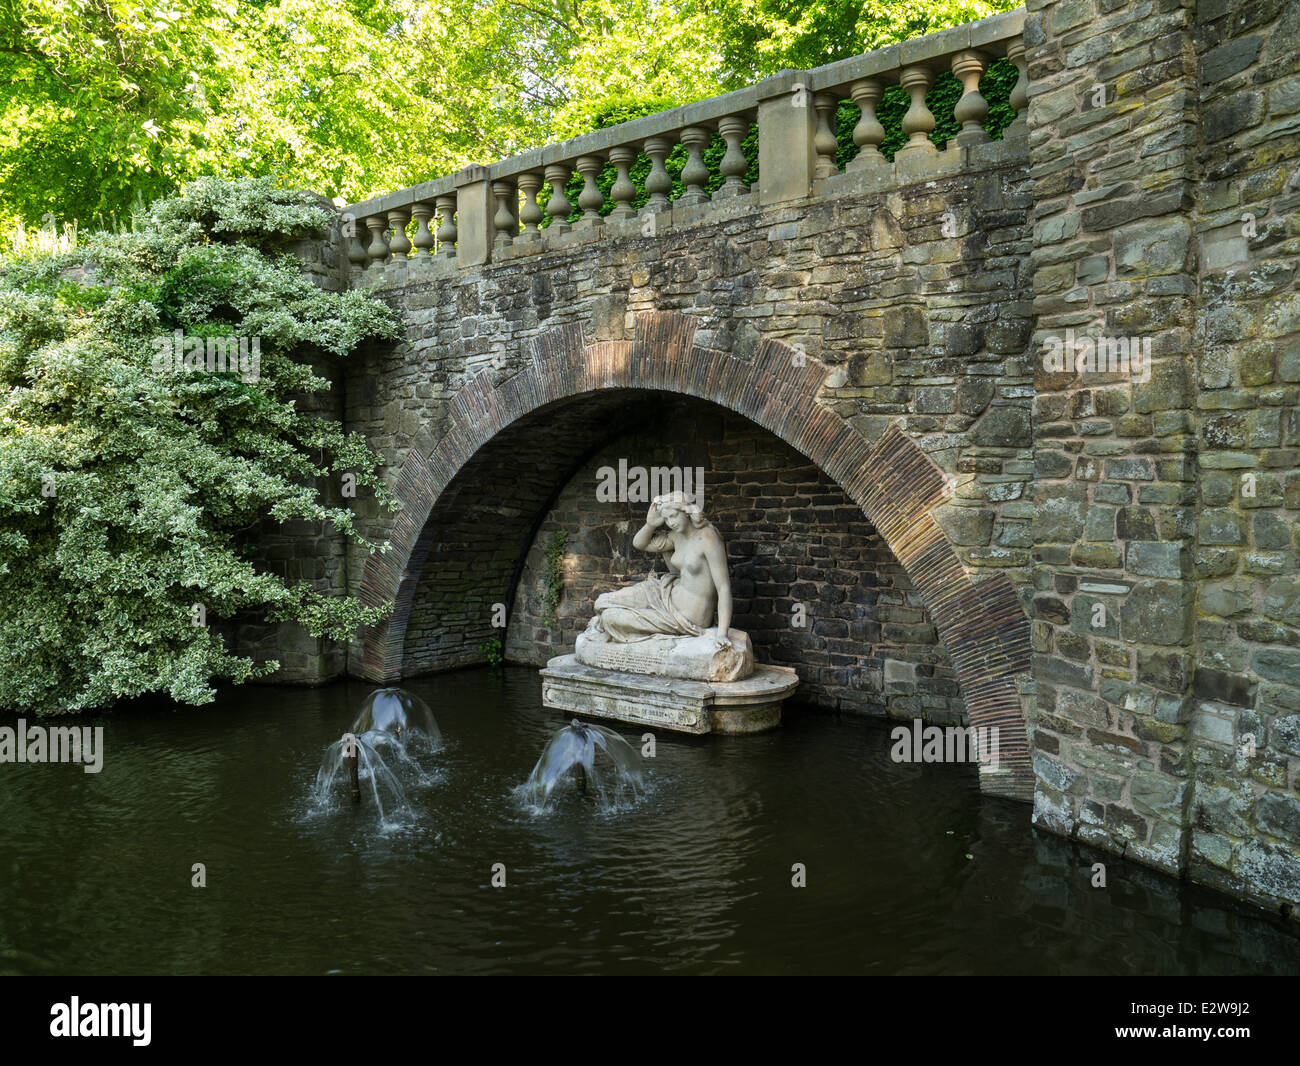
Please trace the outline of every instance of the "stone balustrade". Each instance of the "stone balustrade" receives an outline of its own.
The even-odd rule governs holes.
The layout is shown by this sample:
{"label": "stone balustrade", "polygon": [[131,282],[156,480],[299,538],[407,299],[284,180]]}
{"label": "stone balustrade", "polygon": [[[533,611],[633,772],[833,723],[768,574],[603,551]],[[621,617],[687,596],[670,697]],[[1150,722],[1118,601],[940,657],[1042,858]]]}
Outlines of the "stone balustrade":
{"label": "stone balustrade", "polygon": [[[750,87],[601,130],[345,207],[347,258],[356,271],[423,260],[455,270],[527,254],[545,245],[594,239],[604,231],[652,234],[657,226],[690,224],[733,207],[778,204],[832,194],[850,184],[883,188],[937,177],[996,161],[1007,145],[992,142],[983,127],[989,106],[979,92],[979,81],[992,62],[1005,56],[1021,74],[1008,101],[1017,114],[1002,140],[1024,151],[1027,102],[1023,11],[1014,11],[918,38],[807,71],[784,71]],[[941,152],[929,138],[937,123],[925,100],[937,76],[950,70],[963,87],[952,114],[961,129]],[[897,84],[911,97],[901,125],[907,140],[890,161],[879,150],[887,135],[876,110],[886,90]],[[836,115],[844,100],[861,109],[852,137],[859,150],[843,172],[837,162]],[[710,194],[711,173],[703,158],[716,133],[726,145],[719,167],[721,184]],[[758,135],[758,181],[754,189],[744,183],[750,164],[741,147],[756,123]],[[679,144],[686,153],[679,197],[670,200],[674,182],[664,163]],[[649,162],[643,201],[629,173],[643,155]],[[609,212],[597,180],[608,164],[615,169]],[[565,191],[574,173],[584,182],[575,208]]]}

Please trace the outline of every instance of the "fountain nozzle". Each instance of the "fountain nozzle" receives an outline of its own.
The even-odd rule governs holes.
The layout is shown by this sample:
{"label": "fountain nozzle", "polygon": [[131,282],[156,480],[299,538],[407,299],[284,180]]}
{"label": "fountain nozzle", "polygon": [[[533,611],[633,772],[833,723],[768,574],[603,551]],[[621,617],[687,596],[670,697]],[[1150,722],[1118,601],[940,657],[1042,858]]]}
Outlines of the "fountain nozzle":
{"label": "fountain nozzle", "polygon": [[359,776],[359,753],[355,734],[348,733],[343,735],[344,749],[344,756],[349,764],[351,800],[354,805],[359,805],[361,801],[361,796]]}

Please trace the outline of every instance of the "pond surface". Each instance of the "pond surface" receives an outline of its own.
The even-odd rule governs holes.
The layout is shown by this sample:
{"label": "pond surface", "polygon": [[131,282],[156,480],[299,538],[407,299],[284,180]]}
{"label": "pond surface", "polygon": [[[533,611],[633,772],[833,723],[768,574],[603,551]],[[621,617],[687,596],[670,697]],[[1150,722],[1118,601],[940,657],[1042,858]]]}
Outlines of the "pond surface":
{"label": "pond surface", "polygon": [[[324,749],[347,729],[369,686],[349,682],[315,690],[244,687],[203,708],[137,707],[83,724],[105,724],[105,762],[97,776],[72,765],[0,764],[0,972],[111,974],[645,973],[1091,974],[1300,973],[1300,937],[1225,898],[1030,829],[1026,806],[979,796],[974,766],[893,764],[887,724],[791,708],[782,729],[755,737],[684,738],[660,732],[655,759],[645,761],[652,793],[632,809],[607,815],[574,794],[543,816],[529,811],[513,796],[564,715],[542,709],[536,670],[468,671],[407,682],[433,708],[448,747],[423,761],[435,780],[410,794],[416,817],[384,832],[366,807],[313,813],[308,796]],[[1090,887],[1094,861],[1107,863],[1108,888]],[[207,887],[191,887],[193,864],[205,864]],[[795,863],[806,867],[807,888],[791,886]],[[490,885],[498,862],[505,867],[506,887]],[[620,730],[639,749],[642,729]]]}

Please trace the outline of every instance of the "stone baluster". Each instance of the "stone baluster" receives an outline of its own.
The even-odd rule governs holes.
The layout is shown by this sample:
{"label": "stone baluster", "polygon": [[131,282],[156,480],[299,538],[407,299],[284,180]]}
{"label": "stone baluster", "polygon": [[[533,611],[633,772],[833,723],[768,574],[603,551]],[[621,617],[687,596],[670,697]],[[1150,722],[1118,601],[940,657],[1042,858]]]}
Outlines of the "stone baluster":
{"label": "stone baluster", "polygon": [[863,79],[851,84],[850,93],[853,102],[861,109],[861,116],[853,131],[854,141],[860,151],[848,165],[848,171],[858,171],[887,162],[878,149],[885,136],[885,131],[876,114],[876,108],[883,94],[884,86],[878,79]]}
{"label": "stone baluster", "polygon": [[537,201],[537,196],[542,184],[542,176],[535,172],[519,174],[516,181],[523,200],[520,212],[520,219],[523,225],[523,230],[515,240],[522,242],[531,242],[540,239],[539,224],[543,217],[543,212]]}
{"label": "stone baluster", "polygon": [[617,174],[616,179],[611,188],[611,197],[616,205],[608,217],[612,219],[626,219],[635,217],[636,212],[631,203],[636,195],[636,188],[629,175],[630,166],[635,162],[638,153],[633,147],[622,146],[611,149],[609,153],[609,160],[616,168]]}
{"label": "stone baluster", "polygon": [[545,167],[545,178],[552,186],[552,194],[547,204],[547,212],[551,219],[550,229],[557,234],[565,233],[571,228],[567,219],[572,210],[572,206],[565,193],[565,186],[571,172],[566,164],[550,164]]}
{"label": "stone baluster", "polygon": [[956,142],[962,146],[984,143],[991,140],[982,125],[988,113],[988,103],[979,91],[979,82],[988,65],[987,57],[978,51],[966,50],[954,54],[951,63],[953,73],[963,84],[963,93],[954,108],[954,118],[961,122],[962,128],[956,137]]}
{"label": "stone baluster", "polygon": [[365,245],[355,233],[348,241],[348,258],[352,266],[362,269],[369,264],[370,260]]}
{"label": "stone baluster", "polygon": [[1006,56],[1015,66],[1018,72],[1018,78],[1009,95],[1008,103],[1016,111],[1016,119],[1009,125],[1008,130],[1016,132],[1027,131],[1028,91],[1028,78],[1025,45],[1023,37],[1016,37],[1008,44]]}
{"label": "stone baluster", "polygon": [[493,220],[494,226],[494,247],[500,248],[508,246],[514,241],[517,230],[517,221],[511,207],[510,198],[517,195],[514,183],[508,180],[492,181],[492,191],[496,201],[496,209]]}
{"label": "stone baluster", "polygon": [[730,116],[720,120],[718,124],[719,133],[727,144],[726,152],[720,164],[720,170],[725,179],[723,184],[714,194],[715,199],[747,194],[750,189],[742,182],[749,165],[742,149],[743,140],[748,135],[750,124],[744,117]]}
{"label": "stone baluster", "polygon": [[446,257],[456,257],[457,227],[454,220],[457,204],[457,198],[455,192],[438,196],[435,202],[440,220],[440,224],[437,235],[439,244],[439,255]]}
{"label": "stone baluster", "polygon": [[358,224],[354,216],[349,212],[342,216],[342,232],[344,236],[347,250],[347,257],[352,266],[362,269],[369,263],[369,257],[367,253],[365,244],[359,236]]}
{"label": "stone baluster", "polygon": [[684,205],[694,205],[708,202],[709,197],[704,188],[709,176],[709,171],[702,158],[702,152],[711,139],[710,131],[701,127],[686,127],[680,136],[681,143],[687,148],[688,160],[681,173],[681,180],[685,188],[679,202]]}
{"label": "stone baluster", "polygon": [[643,145],[643,149],[651,161],[651,169],[645,180],[645,186],[649,199],[643,210],[652,213],[668,210],[671,205],[669,194],[672,188],[672,180],[665,167],[665,160],[672,150],[672,144],[665,137],[648,138]]}
{"label": "stone baluster", "polygon": [[840,172],[835,159],[838,146],[836,135],[832,127],[832,121],[838,106],[838,100],[833,94],[819,93],[814,96],[813,103],[817,118],[814,139],[814,147],[817,154],[814,170],[814,179],[821,179],[835,175]]}
{"label": "stone baluster", "polygon": [[388,211],[388,219],[393,231],[393,237],[389,245],[392,256],[394,261],[405,261],[412,246],[404,231],[411,217],[409,208],[400,208]]}
{"label": "stone baluster", "polygon": [[412,242],[415,249],[414,255],[418,258],[423,258],[431,255],[435,240],[428,223],[434,212],[434,208],[432,204],[425,202],[418,202],[412,206],[411,213],[417,224],[417,229]]}
{"label": "stone baluster", "polygon": [[604,203],[604,197],[598,188],[596,178],[603,166],[603,161],[599,156],[585,155],[576,160],[575,168],[584,180],[584,186],[579,195],[579,205],[583,210],[583,215],[575,225],[585,229],[603,226],[604,221],[599,212]]}
{"label": "stone baluster", "polygon": [[935,128],[935,118],[924,101],[926,93],[933,83],[933,74],[924,66],[910,66],[903,69],[899,82],[910,95],[911,103],[901,122],[903,131],[908,134],[908,142],[898,151],[909,154],[916,153],[935,154],[937,150],[927,135]]}
{"label": "stone baluster", "polygon": [[389,253],[389,247],[384,235],[388,227],[387,217],[382,215],[366,217],[365,224],[371,235],[371,239],[366,251],[371,263],[383,263]]}

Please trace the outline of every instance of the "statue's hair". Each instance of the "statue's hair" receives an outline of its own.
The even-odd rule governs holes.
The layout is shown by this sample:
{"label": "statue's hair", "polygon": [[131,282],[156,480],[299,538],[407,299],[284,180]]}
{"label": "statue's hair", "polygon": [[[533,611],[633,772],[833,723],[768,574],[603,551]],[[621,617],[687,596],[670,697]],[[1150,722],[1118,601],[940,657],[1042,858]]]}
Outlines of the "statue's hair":
{"label": "statue's hair", "polygon": [[666,509],[679,511],[687,515],[693,526],[701,528],[709,524],[701,508],[695,501],[695,497],[677,490],[654,498],[653,503],[658,509],[662,515]]}

